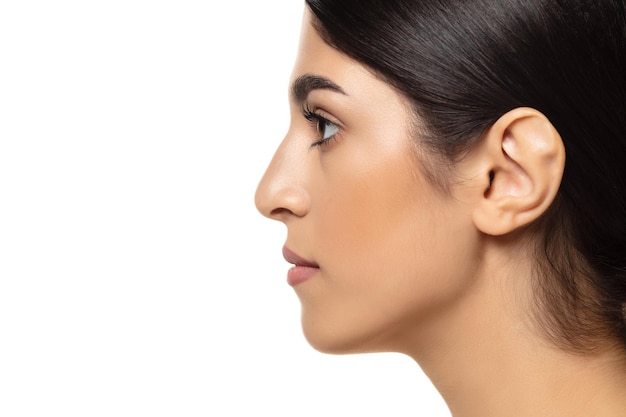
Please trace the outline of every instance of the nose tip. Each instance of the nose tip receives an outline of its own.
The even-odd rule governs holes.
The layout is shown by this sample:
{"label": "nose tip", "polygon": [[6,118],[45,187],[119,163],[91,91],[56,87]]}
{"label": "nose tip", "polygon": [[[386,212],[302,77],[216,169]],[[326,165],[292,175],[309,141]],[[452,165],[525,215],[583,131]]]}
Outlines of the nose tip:
{"label": "nose tip", "polygon": [[288,133],[278,148],[258,185],[255,195],[255,203],[259,212],[270,219],[286,222],[289,218],[306,216],[311,204],[308,188],[308,180],[311,176],[309,171],[310,166],[307,158],[311,157],[307,147],[303,147],[296,134]]}
{"label": "nose tip", "polygon": [[258,185],[255,193],[254,198],[255,205],[258,211],[264,216],[269,218],[273,209],[268,202],[267,194],[265,196],[264,183],[264,177]]}
{"label": "nose tip", "polygon": [[308,212],[310,201],[307,191],[301,186],[283,183],[284,182],[272,182],[270,178],[266,174],[259,184],[255,196],[255,204],[259,212],[266,217],[275,220],[285,222],[291,217],[304,217]]}

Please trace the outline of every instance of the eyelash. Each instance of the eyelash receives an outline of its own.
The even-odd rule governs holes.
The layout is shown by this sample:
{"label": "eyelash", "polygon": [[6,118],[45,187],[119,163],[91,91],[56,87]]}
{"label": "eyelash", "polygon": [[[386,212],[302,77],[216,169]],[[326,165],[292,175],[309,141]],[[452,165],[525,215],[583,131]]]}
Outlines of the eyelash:
{"label": "eyelash", "polygon": [[335,126],[339,131],[339,126],[335,123],[331,121],[317,112],[313,110],[305,103],[302,108],[302,113],[304,117],[311,125],[322,138],[316,141],[311,144],[311,148],[324,146],[328,146],[332,141],[337,139],[336,136],[338,132],[333,134],[327,138],[324,138],[324,132],[320,130],[320,126],[324,126],[324,128],[329,125]]}

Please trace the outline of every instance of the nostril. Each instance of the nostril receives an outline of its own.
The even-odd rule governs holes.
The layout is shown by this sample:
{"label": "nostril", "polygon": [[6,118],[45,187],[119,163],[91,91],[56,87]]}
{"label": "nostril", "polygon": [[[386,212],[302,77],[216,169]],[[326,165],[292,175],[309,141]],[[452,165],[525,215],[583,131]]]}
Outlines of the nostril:
{"label": "nostril", "polygon": [[289,210],[285,208],[275,208],[277,209],[273,209],[270,213],[270,216],[279,216],[286,213],[290,213],[290,210]]}

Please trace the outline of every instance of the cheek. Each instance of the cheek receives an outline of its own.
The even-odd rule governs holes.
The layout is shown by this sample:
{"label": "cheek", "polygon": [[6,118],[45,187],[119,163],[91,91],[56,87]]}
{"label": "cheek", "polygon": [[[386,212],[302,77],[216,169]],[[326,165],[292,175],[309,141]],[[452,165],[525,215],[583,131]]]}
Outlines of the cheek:
{"label": "cheek", "polygon": [[443,281],[453,279],[454,275],[450,270],[454,265],[453,258],[458,256],[464,245],[461,239],[454,239],[463,226],[454,224],[460,219],[447,219],[446,208],[427,196],[412,196],[411,191],[415,192],[415,188],[402,186],[373,189],[371,183],[364,189],[352,188],[342,196],[329,203],[319,226],[320,235],[323,239],[323,257],[321,262],[328,267],[329,277],[337,285],[354,294],[369,295],[394,295],[394,303],[404,291],[420,288],[422,293],[427,292],[428,286],[438,287]]}
{"label": "cheek", "polygon": [[325,180],[322,185],[315,193],[316,199],[320,204],[316,222],[322,238],[332,237],[330,244],[338,246],[337,250],[347,255],[353,252],[360,253],[380,250],[380,235],[393,234],[394,229],[400,228],[406,219],[406,214],[412,210],[418,201],[414,198],[420,187],[412,171],[416,169],[412,160],[406,156],[410,153],[406,136],[388,137],[384,141],[377,138],[386,136],[381,132],[371,132],[373,136],[355,134],[350,138],[328,154],[322,165]]}
{"label": "cheek", "polygon": [[[346,267],[360,269],[369,269],[375,266],[384,256],[386,249],[382,240],[393,240],[402,237],[411,211],[418,209],[418,202],[412,195],[417,187],[411,177],[407,168],[400,163],[401,159],[393,160],[378,160],[372,164],[342,164],[340,169],[333,171],[323,189],[318,195],[323,195],[316,220],[319,237],[324,240],[323,254],[329,257],[328,260],[339,267]],[[351,161],[373,161],[358,154]]]}
{"label": "cheek", "polygon": [[[309,303],[303,302],[303,319],[304,329],[310,342],[321,350],[337,351],[357,349],[374,350],[382,347],[369,345],[373,339],[381,343],[381,334],[410,326],[460,297],[468,279],[466,272],[471,257],[466,250],[470,236],[464,232],[467,222],[447,200],[442,199],[427,183],[419,181],[397,162],[362,175],[353,174],[364,171],[352,170],[352,176],[346,172],[341,181],[334,179],[332,188],[327,188],[323,206],[319,207],[315,231],[323,273],[319,297]],[[324,342],[340,344],[333,349],[320,347]]]}

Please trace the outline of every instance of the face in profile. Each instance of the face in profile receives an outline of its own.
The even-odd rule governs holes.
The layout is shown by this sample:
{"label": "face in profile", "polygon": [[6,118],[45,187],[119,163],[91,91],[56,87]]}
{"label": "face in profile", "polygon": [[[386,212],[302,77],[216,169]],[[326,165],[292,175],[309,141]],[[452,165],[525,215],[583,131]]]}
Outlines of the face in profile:
{"label": "face in profile", "polygon": [[265,216],[285,223],[288,231],[284,252],[287,260],[297,265],[289,274],[289,281],[302,303],[302,325],[307,340],[318,350],[334,353],[387,350],[402,351],[421,331],[425,331],[449,309],[457,308],[462,298],[471,292],[476,236],[461,190],[446,194],[429,182],[424,174],[417,156],[416,137],[411,132],[410,115],[403,97],[362,65],[327,45],[310,24],[310,14],[305,14],[299,50],[292,77],[290,99],[291,125],[257,189],[256,205]]}

